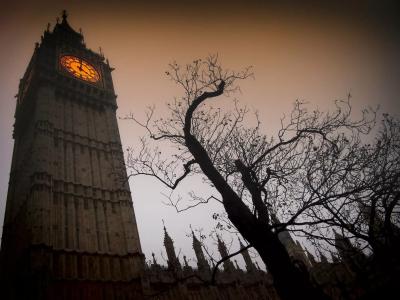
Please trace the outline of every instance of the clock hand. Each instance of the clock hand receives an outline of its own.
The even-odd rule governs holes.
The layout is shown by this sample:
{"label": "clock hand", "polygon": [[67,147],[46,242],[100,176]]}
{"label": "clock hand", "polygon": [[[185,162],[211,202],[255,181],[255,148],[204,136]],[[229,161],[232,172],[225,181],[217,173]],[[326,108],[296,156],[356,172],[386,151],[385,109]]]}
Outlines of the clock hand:
{"label": "clock hand", "polygon": [[90,75],[90,73],[89,73],[82,68],[81,67],[80,71],[88,75]]}

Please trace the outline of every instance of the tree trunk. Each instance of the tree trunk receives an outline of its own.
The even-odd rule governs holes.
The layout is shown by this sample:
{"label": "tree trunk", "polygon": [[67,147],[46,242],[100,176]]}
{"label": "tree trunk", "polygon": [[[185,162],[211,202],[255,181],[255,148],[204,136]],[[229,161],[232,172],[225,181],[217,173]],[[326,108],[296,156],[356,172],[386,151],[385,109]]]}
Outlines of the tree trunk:
{"label": "tree trunk", "polygon": [[309,300],[322,300],[329,299],[320,289],[312,285],[309,277],[294,266],[285,248],[279,240],[276,234],[272,232],[270,227],[264,223],[260,222],[251,212],[249,208],[243,203],[241,199],[233,190],[214,166],[206,151],[195,137],[190,133],[191,115],[196,107],[194,105],[188,112],[185,123],[185,139],[186,145],[200,167],[202,171],[214,185],[222,197],[223,204],[230,220],[242,235],[257,251],[266,265],[273,278],[275,287],[281,299],[286,300],[302,299]]}
{"label": "tree trunk", "polygon": [[273,278],[275,288],[282,300],[302,299],[313,300],[330,299],[320,288],[313,285],[310,279],[309,274],[297,268],[292,262],[288,252],[275,233],[271,232],[270,228],[258,223],[257,220],[252,221],[248,220],[239,212],[239,216],[235,211],[234,205],[231,202],[226,208],[229,218],[246,240],[256,249]]}

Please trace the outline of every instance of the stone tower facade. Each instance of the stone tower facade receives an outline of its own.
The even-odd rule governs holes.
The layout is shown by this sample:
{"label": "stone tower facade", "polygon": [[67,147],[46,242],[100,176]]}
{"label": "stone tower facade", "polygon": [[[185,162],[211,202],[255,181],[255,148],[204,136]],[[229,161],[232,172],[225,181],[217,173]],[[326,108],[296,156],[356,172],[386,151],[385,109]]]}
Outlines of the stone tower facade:
{"label": "stone tower facade", "polygon": [[17,98],[13,138],[14,146],[6,208],[0,258],[3,289],[9,299],[132,299],[142,294],[142,278],[144,264],[124,162],[116,115],[117,104],[111,75],[112,69],[102,54],[96,53],[86,47],[82,34],[71,29],[64,11],[61,22],[56,23],[52,31],[49,25],[35,49],[26,71],[20,82]]}

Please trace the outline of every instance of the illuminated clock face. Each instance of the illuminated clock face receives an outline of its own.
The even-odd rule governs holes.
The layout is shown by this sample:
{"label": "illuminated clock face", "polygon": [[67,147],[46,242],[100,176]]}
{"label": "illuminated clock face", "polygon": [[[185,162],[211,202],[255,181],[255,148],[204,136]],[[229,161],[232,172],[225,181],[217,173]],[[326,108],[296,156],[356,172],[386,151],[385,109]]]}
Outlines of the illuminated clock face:
{"label": "illuminated clock face", "polygon": [[94,83],[100,80],[100,76],[97,70],[90,64],[81,58],[69,55],[66,55],[61,57],[60,62],[63,67],[70,73],[74,76],[80,79],[90,82]]}

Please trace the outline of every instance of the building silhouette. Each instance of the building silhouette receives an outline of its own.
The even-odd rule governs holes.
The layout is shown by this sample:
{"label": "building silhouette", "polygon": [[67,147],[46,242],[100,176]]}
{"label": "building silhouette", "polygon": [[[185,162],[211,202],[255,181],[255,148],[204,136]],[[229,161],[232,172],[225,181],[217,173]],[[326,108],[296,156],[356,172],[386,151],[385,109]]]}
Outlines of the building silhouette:
{"label": "building silhouette", "polygon": [[[242,270],[235,261],[236,267],[230,259],[225,260],[217,270],[215,276],[215,284],[211,283],[215,265],[211,268],[209,262],[204,254],[202,242],[198,239],[192,230],[192,236],[193,242],[192,246],[195,254],[197,268],[191,267],[188,263],[185,255],[182,256],[183,260],[183,267],[176,252],[172,239],[164,225],[164,245],[166,254],[166,266],[160,265],[155,258],[154,253],[152,260],[147,263],[144,275],[144,296],[150,298],[170,300],[177,299],[202,299],[206,300],[230,299],[239,300],[246,299],[250,300],[255,299],[266,299],[275,300],[279,299],[273,286],[273,282],[270,275],[256,267],[247,251],[242,252],[246,259],[246,266],[250,266],[251,270],[247,271]],[[227,257],[229,253],[224,241],[220,236],[217,236],[217,246],[221,259]]]}

